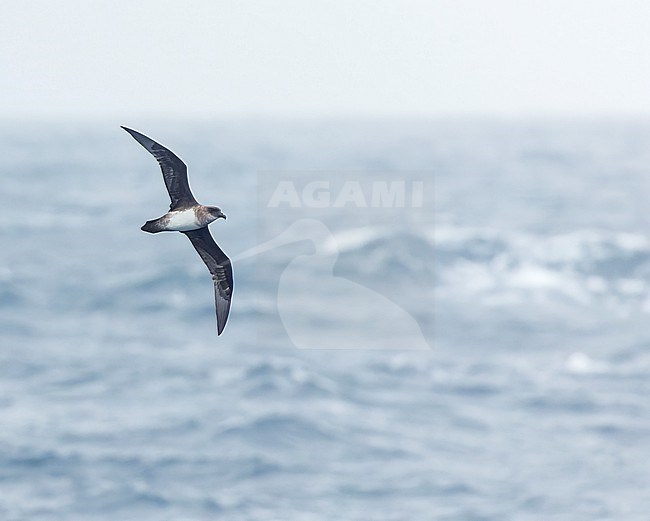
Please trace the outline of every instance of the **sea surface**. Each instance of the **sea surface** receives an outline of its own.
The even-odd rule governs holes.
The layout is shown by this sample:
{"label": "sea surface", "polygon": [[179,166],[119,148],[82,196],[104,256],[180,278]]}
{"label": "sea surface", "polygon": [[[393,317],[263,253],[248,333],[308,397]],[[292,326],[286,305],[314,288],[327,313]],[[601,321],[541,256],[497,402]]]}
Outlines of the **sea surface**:
{"label": "sea surface", "polygon": [[[140,122],[16,122],[0,125],[0,521],[197,521],[201,520],[272,521],[585,520],[648,521],[650,498],[650,122],[630,120],[449,120],[440,120]],[[229,218],[211,225],[213,236],[234,261],[235,293],[228,327],[217,337],[210,275],[182,234],[145,235],[139,227],[167,210],[168,201],[158,166],[118,125],[130,125],[169,146],[189,164],[191,185],[198,200],[220,206]],[[333,181],[331,198],[345,187],[361,187],[366,206],[353,189],[346,204],[310,204],[299,186],[300,205],[268,205],[267,194],[285,180]],[[371,205],[373,181],[424,188],[422,204]]]}

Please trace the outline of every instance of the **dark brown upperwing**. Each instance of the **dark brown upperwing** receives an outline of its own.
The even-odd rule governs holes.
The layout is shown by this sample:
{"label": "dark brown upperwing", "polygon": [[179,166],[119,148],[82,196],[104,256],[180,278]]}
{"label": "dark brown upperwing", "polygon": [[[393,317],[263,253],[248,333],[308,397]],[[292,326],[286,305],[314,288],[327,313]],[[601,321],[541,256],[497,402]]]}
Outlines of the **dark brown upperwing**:
{"label": "dark brown upperwing", "polygon": [[187,176],[187,167],[182,160],[169,150],[155,141],[140,133],[126,127],[122,126],[130,135],[148,151],[153,155],[160,165],[167,190],[171,199],[170,210],[182,209],[196,205],[197,203],[190,189]]}
{"label": "dark brown upperwing", "polygon": [[210,271],[214,284],[218,334],[220,335],[224,329],[228,318],[230,308],[233,289],[233,277],[231,261],[218,246],[211,235],[208,228],[205,227],[200,229],[183,232],[190,240],[192,244]]}

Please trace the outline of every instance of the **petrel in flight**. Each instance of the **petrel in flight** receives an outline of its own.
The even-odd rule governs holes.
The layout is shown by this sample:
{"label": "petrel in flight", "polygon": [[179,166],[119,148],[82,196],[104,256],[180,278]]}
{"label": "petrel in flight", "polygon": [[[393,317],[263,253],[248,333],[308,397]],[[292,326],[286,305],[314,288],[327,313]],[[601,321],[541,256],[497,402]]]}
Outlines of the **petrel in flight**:
{"label": "petrel in flight", "polygon": [[161,168],[165,184],[171,200],[169,212],[159,218],[146,222],[141,228],[144,232],[155,233],[166,231],[178,231],[186,235],[208,268],[214,283],[218,334],[223,333],[229,314],[233,288],[233,278],[231,262],[213,239],[207,227],[210,223],[220,218],[226,219],[220,208],[213,206],[205,206],[198,203],[190,190],[187,175],[187,166],[173,152],[139,132],[122,126],[132,137],[154,156]]}

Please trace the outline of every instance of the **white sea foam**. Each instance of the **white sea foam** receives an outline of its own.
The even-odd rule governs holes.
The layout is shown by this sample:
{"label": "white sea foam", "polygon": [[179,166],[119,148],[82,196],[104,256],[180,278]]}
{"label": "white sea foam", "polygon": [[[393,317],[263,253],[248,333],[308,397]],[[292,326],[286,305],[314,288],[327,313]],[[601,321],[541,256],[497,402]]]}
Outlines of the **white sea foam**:
{"label": "white sea foam", "polygon": [[581,374],[603,373],[603,372],[607,371],[608,367],[606,363],[595,360],[588,355],[582,352],[574,352],[566,359],[565,364],[566,370],[572,373]]}
{"label": "white sea foam", "polygon": [[639,299],[648,293],[647,275],[650,271],[650,245],[644,235],[589,229],[554,235],[529,234],[488,229],[445,226],[436,236],[435,246],[439,289],[446,294],[484,296],[494,303],[496,294],[519,294],[518,302],[523,302],[538,294],[567,298],[584,305],[597,298],[615,298],[621,306],[634,306],[645,310]]}

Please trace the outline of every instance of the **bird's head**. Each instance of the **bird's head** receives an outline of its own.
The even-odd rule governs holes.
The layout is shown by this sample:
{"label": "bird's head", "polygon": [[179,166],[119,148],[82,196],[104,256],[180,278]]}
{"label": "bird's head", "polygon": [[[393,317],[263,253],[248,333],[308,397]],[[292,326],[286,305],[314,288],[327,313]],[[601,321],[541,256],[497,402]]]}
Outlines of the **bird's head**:
{"label": "bird's head", "polygon": [[206,207],[210,215],[213,219],[214,220],[216,220],[220,218],[226,219],[226,216],[219,207],[211,206],[207,206],[209,207]]}

